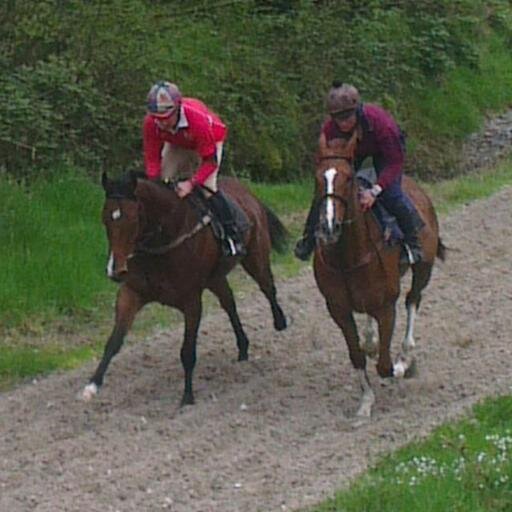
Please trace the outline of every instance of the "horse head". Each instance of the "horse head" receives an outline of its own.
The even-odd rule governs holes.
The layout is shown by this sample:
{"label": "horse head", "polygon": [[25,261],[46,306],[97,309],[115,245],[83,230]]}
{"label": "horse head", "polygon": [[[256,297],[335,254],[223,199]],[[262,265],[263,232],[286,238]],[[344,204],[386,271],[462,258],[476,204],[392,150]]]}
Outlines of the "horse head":
{"label": "horse head", "polygon": [[316,171],[315,175],[316,181],[316,192],[320,202],[319,211],[319,222],[317,227],[316,236],[322,243],[331,244],[338,241],[342,233],[343,225],[350,223],[350,212],[353,198],[357,191],[353,169],[353,161],[357,136],[355,132],[350,139],[334,139],[327,142],[324,135],[320,137]]}
{"label": "horse head", "polygon": [[144,227],[143,207],[136,195],[137,181],[137,175],[131,171],[119,180],[110,180],[104,171],[102,178],[102,185],[105,191],[105,201],[102,214],[102,219],[105,226],[109,245],[109,257],[106,271],[109,278],[115,281],[121,281],[128,270],[128,262],[134,253],[138,238]]}

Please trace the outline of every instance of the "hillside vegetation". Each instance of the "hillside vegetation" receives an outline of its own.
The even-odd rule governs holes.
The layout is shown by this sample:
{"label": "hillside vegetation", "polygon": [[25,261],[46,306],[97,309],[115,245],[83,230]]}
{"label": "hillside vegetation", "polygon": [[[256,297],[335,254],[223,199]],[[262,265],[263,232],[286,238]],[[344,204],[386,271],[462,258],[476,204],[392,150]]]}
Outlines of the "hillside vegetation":
{"label": "hillside vegetation", "polygon": [[485,110],[502,108],[512,101],[512,65],[510,57],[512,34],[512,8],[508,0],[335,0],[191,0],[185,3],[177,0],[92,0],[86,3],[79,0],[4,0],[0,12],[0,136],[1,170],[17,178],[53,172],[63,164],[84,168],[93,177],[106,168],[117,172],[125,167],[141,165],[140,127],[146,93],[153,81],[164,78],[177,82],[185,94],[200,97],[217,110],[231,127],[226,171],[261,181],[286,181],[310,172],[310,162],[323,112],[324,94],[335,77],[358,85],[366,100],[380,102],[393,111],[409,135],[410,168],[425,178],[454,174],[461,141],[464,135],[478,127]]}

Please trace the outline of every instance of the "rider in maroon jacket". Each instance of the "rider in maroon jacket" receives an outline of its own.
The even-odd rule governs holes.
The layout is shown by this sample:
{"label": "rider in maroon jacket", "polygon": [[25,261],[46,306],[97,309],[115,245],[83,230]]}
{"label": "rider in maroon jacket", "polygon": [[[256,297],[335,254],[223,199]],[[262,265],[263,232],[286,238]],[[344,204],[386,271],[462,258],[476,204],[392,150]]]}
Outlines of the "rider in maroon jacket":
{"label": "rider in maroon jacket", "polygon": [[[363,189],[360,194],[360,202],[363,210],[371,209],[377,198],[395,218],[404,235],[404,240],[410,250],[410,258],[408,253],[403,253],[402,262],[416,263],[422,260],[422,252],[418,235],[423,223],[412,202],[402,191],[401,185],[405,152],[404,137],[398,125],[390,114],[377,105],[361,103],[359,92],[351,85],[335,82],[327,97],[327,105],[330,116],[323,124],[321,132],[327,141],[337,138],[345,138],[359,128],[361,135],[356,148],[354,167],[357,172],[366,157],[372,157],[378,181],[371,189]],[[319,202],[315,196],[312,203],[302,238],[298,242],[295,249],[295,255],[300,259],[307,260],[313,251],[315,244],[315,230],[318,219]]]}

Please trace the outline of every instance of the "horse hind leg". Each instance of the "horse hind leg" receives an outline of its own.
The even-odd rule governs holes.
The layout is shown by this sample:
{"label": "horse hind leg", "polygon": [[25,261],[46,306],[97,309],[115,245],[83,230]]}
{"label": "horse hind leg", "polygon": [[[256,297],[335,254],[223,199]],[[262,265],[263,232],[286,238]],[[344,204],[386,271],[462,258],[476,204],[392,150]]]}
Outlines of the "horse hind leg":
{"label": "horse hind leg", "polygon": [[430,280],[433,265],[425,263],[420,263],[413,267],[413,275],[411,288],[407,294],[405,303],[407,314],[406,330],[402,345],[402,351],[395,364],[395,376],[400,377],[411,377],[415,375],[416,371],[416,366],[415,359],[412,353],[416,345],[414,337],[414,330],[416,317],[421,301],[421,292],[427,285]]}
{"label": "horse hind leg", "polygon": [[118,353],[123,343],[126,334],[130,328],[137,313],[141,309],[145,303],[138,294],[127,286],[122,286],[118,293],[116,303],[116,314],[115,325],[111,334],[105,346],[103,356],[94,374],[87,385],[83,389],[81,396],[84,401],[90,401],[98,392],[103,383],[104,376],[112,358]]}
{"label": "horse hind leg", "polygon": [[250,248],[249,253],[242,262],[242,266],[250,276],[254,279],[269,302],[273,318],[274,328],[278,331],[284,330],[288,325],[287,320],[277,300],[277,292],[275,286],[272,272],[270,267],[269,250],[266,255],[262,255],[261,250]]}
{"label": "horse hind leg", "polygon": [[248,360],[248,353],[249,341],[239,318],[232,290],[226,278],[221,277],[207,287],[218,297],[221,307],[227,312],[231,324],[235,333],[238,350],[239,351],[238,358],[239,361]]}

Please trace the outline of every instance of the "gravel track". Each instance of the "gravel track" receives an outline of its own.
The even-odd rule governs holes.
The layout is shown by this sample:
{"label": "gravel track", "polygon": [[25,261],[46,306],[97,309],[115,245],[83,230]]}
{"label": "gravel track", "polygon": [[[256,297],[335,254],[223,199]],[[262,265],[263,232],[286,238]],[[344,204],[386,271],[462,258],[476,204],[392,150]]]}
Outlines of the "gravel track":
{"label": "gravel track", "polygon": [[[309,268],[295,279],[277,283],[280,301],[286,314],[294,319],[288,330],[278,333],[273,330],[269,308],[263,296],[254,287],[238,302],[239,312],[251,342],[249,362],[237,363],[234,337],[222,310],[215,308],[202,322],[195,378],[196,406],[178,409],[183,387],[180,358],[181,328],[157,334],[141,343],[129,342],[113,361],[98,399],[87,405],[76,398],[97,363],[93,361],[78,370],[54,375],[0,394],[0,512],[171,511],[181,512],[290,511],[316,503],[363,471],[377,456],[427,434],[435,425],[458,416],[484,396],[510,392],[511,382],[512,254],[512,188],[507,188],[487,200],[474,202],[441,220],[441,236],[449,249],[447,263],[437,265],[423,300],[416,327],[418,377],[407,381],[380,380],[371,362],[370,377],[376,391],[376,404],[372,420],[357,426],[352,418],[358,404],[359,390],[343,337],[328,315]],[[405,312],[402,295],[392,350],[397,354],[404,331]]]}

